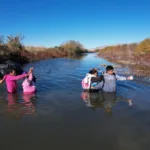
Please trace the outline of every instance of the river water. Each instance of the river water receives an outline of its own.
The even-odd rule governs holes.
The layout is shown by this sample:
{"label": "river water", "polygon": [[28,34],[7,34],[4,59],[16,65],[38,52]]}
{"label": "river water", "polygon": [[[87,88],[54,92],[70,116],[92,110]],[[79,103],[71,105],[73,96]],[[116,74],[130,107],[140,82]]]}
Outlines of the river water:
{"label": "river water", "polygon": [[[48,150],[46,149],[59,150],[61,149],[70,150],[80,149],[85,150],[95,150],[99,149],[108,150],[150,150],[150,87],[149,83],[144,82],[140,82],[140,80],[126,81],[117,81],[117,93],[88,93],[83,91],[81,87],[81,81],[90,68],[95,67],[104,70],[103,64],[111,64],[116,65],[104,59],[96,57],[96,54],[88,54],[82,57],[69,59],[67,58],[49,59],[31,63],[25,66],[25,71],[30,67],[34,66],[34,73],[37,77],[37,81],[36,85],[38,90],[36,94],[28,95],[22,95],[21,82],[18,83],[19,87],[17,94],[11,95],[6,92],[5,84],[0,85],[0,141],[1,149],[22,150]],[[126,68],[122,68],[117,70],[119,74],[123,73]]]}

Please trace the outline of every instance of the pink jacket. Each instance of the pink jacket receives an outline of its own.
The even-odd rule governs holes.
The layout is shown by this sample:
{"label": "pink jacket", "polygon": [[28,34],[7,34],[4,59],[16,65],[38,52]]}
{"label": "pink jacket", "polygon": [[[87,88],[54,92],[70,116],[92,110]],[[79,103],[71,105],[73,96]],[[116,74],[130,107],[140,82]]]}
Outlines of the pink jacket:
{"label": "pink jacket", "polygon": [[14,76],[7,74],[9,75],[5,75],[4,78],[6,81],[7,91],[10,93],[15,93],[17,90],[17,84],[16,80],[22,79],[22,78],[26,77],[26,74],[18,75],[19,76]]}
{"label": "pink jacket", "polygon": [[26,94],[32,93],[36,91],[36,87],[33,85],[32,84],[33,74],[31,73],[27,79],[26,77],[22,84],[23,88],[23,93]]}

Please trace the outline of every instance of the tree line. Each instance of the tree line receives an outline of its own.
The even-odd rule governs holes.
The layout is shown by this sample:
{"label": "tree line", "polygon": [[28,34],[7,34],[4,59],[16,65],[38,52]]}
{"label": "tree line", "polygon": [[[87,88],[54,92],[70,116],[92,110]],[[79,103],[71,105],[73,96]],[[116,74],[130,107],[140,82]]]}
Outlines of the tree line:
{"label": "tree line", "polygon": [[88,51],[86,50],[80,42],[72,40],[65,42],[58,46],[48,48],[42,47],[24,46],[22,43],[23,38],[24,40],[24,36],[19,35],[15,36],[12,35],[5,37],[4,36],[0,36],[0,63],[2,63],[6,60],[10,60],[15,61],[21,64],[27,63],[28,62],[33,61],[50,58],[67,57],[78,55],[79,55]]}

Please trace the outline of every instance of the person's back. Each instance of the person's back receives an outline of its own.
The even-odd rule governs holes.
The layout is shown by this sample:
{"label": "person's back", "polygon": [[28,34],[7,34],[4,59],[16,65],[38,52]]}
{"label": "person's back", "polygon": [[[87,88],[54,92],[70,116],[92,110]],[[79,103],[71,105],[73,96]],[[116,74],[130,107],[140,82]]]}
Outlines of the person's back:
{"label": "person's back", "polygon": [[12,75],[8,75],[10,74],[6,75],[5,74],[4,78],[6,81],[7,91],[10,93],[15,93],[17,88],[17,85],[16,80],[12,80]]}
{"label": "person's back", "polygon": [[4,78],[6,81],[7,91],[10,93],[15,93],[17,90],[17,82],[16,81],[23,78],[27,76],[27,74],[23,74],[21,75],[15,76],[8,74],[9,75],[5,75]]}
{"label": "person's back", "polygon": [[95,87],[98,83],[102,81],[102,77],[100,76],[98,76],[98,72],[95,68],[91,70],[90,70],[88,74],[86,74],[86,76],[82,81],[82,88],[86,90],[94,89],[92,88]]}
{"label": "person's back", "polygon": [[33,84],[32,79],[33,81],[33,74],[32,73],[28,76],[30,77],[25,78],[25,79],[22,84],[23,88],[23,93],[26,94],[34,93],[36,90],[36,88]]}
{"label": "person's back", "polygon": [[101,89],[105,92],[115,92],[116,90],[116,80],[122,80],[120,81],[128,80],[132,80],[133,78],[132,76],[132,79],[130,75],[128,78],[121,76],[118,75],[114,73],[114,68],[111,66],[107,66],[106,69],[106,71],[103,75],[104,80],[95,87],[95,89]]}
{"label": "person's back", "polygon": [[111,75],[107,73],[105,73],[104,76],[104,80],[103,91],[108,92],[115,92],[116,90],[116,77],[113,73],[113,75]]}

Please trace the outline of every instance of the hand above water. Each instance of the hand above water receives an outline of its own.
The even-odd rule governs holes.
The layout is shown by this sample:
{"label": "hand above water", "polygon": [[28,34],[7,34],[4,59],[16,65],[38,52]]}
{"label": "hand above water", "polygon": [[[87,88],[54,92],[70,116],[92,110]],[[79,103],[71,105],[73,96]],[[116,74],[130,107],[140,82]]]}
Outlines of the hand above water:
{"label": "hand above water", "polygon": [[26,75],[28,76],[33,72],[33,68],[32,66],[29,70],[28,74]]}
{"label": "hand above water", "polygon": [[34,68],[32,67],[28,70],[31,72],[32,72]]}
{"label": "hand above water", "polygon": [[133,80],[133,76],[129,76],[128,78],[127,76],[127,80]]}

